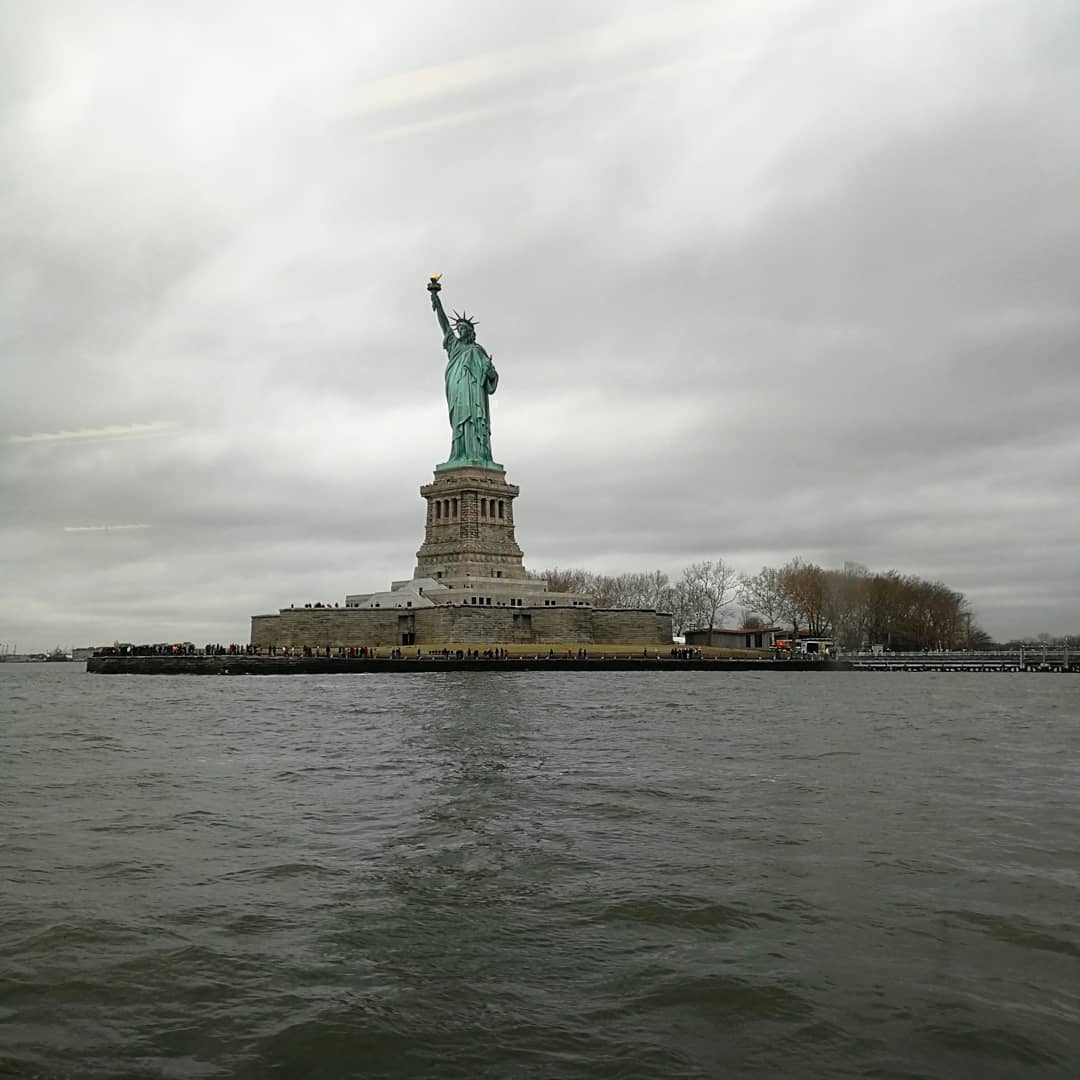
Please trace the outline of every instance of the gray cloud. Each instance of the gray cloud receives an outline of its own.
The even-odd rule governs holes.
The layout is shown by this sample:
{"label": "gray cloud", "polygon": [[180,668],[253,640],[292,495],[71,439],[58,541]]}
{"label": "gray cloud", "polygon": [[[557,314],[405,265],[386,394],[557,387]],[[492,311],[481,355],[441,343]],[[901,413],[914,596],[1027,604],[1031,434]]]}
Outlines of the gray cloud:
{"label": "gray cloud", "polygon": [[[495,453],[521,488],[517,530],[529,564],[670,570],[718,553],[747,571],[800,554],[835,566],[847,558],[942,579],[967,593],[991,634],[1075,631],[1077,425],[1078,257],[1077,18],[1073,4],[955,0],[929,8],[825,1],[794,3],[569,6],[400,4],[376,17],[353,3],[263,4],[255,24],[246,5],[0,4],[9,33],[0,45],[0,336],[6,393],[0,396],[0,578],[6,638],[41,647],[123,638],[244,638],[249,614],[292,602],[333,599],[410,574],[424,519],[417,489],[447,450],[439,341],[422,284],[442,270],[448,303],[474,311],[502,377],[493,412]],[[64,532],[114,522],[148,529]]]}

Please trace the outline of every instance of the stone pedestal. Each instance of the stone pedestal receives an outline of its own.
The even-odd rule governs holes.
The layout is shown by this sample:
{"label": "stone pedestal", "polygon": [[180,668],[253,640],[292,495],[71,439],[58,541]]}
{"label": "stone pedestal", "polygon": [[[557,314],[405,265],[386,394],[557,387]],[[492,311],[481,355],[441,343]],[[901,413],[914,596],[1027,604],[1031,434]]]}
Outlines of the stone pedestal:
{"label": "stone pedestal", "polygon": [[344,606],[290,608],[252,618],[252,642],[263,647],[333,649],[363,645],[449,648],[502,643],[533,644],[545,649],[555,645],[621,644],[671,646],[671,616],[651,611],[594,609],[589,595],[548,592],[546,581],[528,578],[515,536],[513,504],[520,490],[507,482],[502,468],[465,467],[435,470],[434,481],[419,490],[427,505],[425,535],[412,580],[395,581],[389,591],[348,595]]}
{"label": "stone pedestal", "polygon": [[465,467],[435,471],[433,482],[420,488],[420,493],[427,503],[425,538],[418,552],[414,578],[432,578],[451,584],[468,578],[526,580],[522,551],[515,540],[513,502],[519,493],[518,486],[507,483],[503,469]]}

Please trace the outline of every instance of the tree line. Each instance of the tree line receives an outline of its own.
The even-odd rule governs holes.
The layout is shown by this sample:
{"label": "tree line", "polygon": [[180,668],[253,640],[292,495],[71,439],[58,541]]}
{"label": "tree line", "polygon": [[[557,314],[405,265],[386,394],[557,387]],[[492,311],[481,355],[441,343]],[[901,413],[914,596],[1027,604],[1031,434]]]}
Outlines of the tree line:
{"label": "tree line", "polygon": [[739,574],[721,558],[692,563],[674,580],[661,570],[607,575],[580,569],[557,568],[529,573],[530,578],[545,580],[552,591],[590,594],[598,607],[649,608],[672,612],[674,632],[679,636],[692,629],[719,628],[738,605],[743,626],[779,625],[833,639],[847,650],[874,643],[899,650],[979,648],[989,642],[989,636],[977,626],[965,596],[941,582],[933,582],[892,570],[874,573],[861,564],[847,562],[841,570],[826,569],[797,557],[780,567],[765,566],[755,575]]}
{"label": "tree line", "polygon": [[680,578],[672,581],[663,570],[608,575],[577,568],[557,568],[527,572],[530,578],[546,581],[550,591],[580,593],[592,596],[596,607],[654,609],[671,613],[676,636],[696,627],[720,626],[723,615],[734,599],[738,584],[738,574],[721,559],[693,563],[684,569]]}

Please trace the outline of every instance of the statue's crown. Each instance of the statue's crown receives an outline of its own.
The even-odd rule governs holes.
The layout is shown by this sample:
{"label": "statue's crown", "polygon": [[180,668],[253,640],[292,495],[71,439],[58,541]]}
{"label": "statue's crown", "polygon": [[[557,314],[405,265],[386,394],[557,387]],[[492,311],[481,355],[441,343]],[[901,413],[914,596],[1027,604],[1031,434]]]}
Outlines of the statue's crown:
{"label": "statue's crown", "polygon": [[455,309],[454,314],[454,322],[455,328],[459,330],[464,326],[468,326],[470,329],[475,330],[476,324],[476,320],[465,313],[458,314]]}

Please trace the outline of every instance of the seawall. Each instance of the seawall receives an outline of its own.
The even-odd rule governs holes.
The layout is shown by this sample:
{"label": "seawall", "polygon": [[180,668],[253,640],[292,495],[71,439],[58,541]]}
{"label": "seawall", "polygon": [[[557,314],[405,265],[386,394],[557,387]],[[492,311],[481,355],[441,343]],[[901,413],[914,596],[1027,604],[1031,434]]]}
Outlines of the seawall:
{"label": "seawall", "polygon": [[772,671],[779,672],[848,670],[850,665],[842,661],[726,659],[680,660],[670,658],[600,657],[586,659],[537,657],[450,659],[429,657],[377,658],[230,656],[196,656],[110,656],[89,658],[86,671],[95,674],[175,675],[404,674],[422,672],[477,671],[518,672],[523,671],[597,672],[602,671]]}

